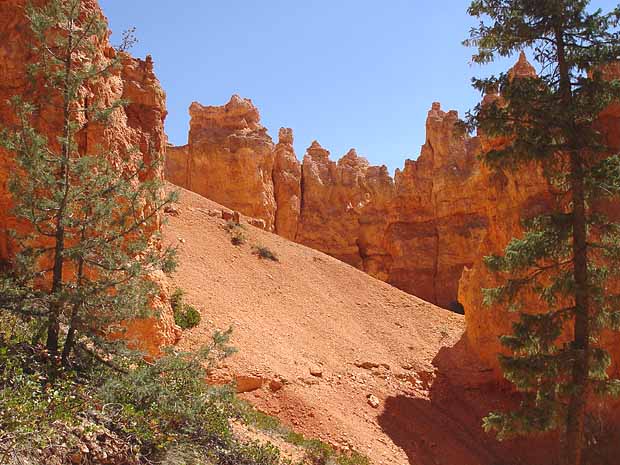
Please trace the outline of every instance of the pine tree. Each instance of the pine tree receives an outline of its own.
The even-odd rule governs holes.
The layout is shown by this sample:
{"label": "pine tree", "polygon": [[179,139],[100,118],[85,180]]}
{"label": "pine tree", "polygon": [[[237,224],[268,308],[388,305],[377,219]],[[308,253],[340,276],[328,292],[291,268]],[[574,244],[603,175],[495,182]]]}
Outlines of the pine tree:
{"label": "pine tree", "polygon": [[[115,57],[103,57],[98,50],[98,45],[107,40],[107,24],[100,14],[85,7],[80,0],[49,0],[42,8],[28,7],[27,14],[32,32],[34,63],[28,66],[29,79],[38,93],[27,93],[38,97],[31,101],[17,95],[10,101],[17,123],[0,131],[0,143],[14,158],[15,168],[9,186],[15,205],[14,215],[26,226],[27,234],[12,233],[18,252],[10,270],[0,282],[0,309],[40,320],[39,338],[44,337],[50,355],[61,355],[66,364],[76,344],[103,347],[110,343],[107,334],[121,331],[123,321],[146,316],[151,298],[156,290],[147,275],[157,269],[170,269],[173,265],[173,250],[160,250],[153,232],[157,230],[160,211],[175,198],[165,194],[158,174],[161,158],[154,152],[143,158],[136,149],[125,153],[106,146],[90,147],[82,141],[89,126],[98,125],[104,130],[127,102],[121,100],[110,102],[96,94],[97,85],[119,67],[124,50],[134,42],[132,32],[126,33]],[[135,161],[144,158],[154,160],[148,163]],[[44,120],[46,133],[40,131]]]}
{"label": "pine tree", "polygon": [[474,86],[484,92],[499,92],[502,98],[478,106],[469,116],[470,128],[477,127],[487,136],[505,139],[505,145],[482,155],[484,162],[493,169],[512,171],[515,176],[526,176],[532,164],[541,166],[557,201],[551,211],[533,218],[524,218],[525,234],[508,245],[503,255],[486,257],[487,267],[505,277],[504,285],[484,292],[486,302],[503,304],[520,315],[512,334],[500,339],[511,355],[499,357],[504,374],[523,394],[522,406],[515,411],[492,413],[484,420],[485,429],[497,431],[500,438],[518,434],[565,429],[564,460],[567,465],[581,464],[588,400],[593,396],[620,393],[620,381],[608,377],[607,370],[611,362],[610,355],[599,343],[602,330],[620,330],[619,295],[614,291],[613,278],[617,278],[620,253],[620,224],[604,203],[618,200],[620,193],[620,157],[611,149],[596,123],[601,112],[612,103],[620,101],[620,82],[605,75],[606,66],[620,58],[620,7],[609,13],[589,9],[589,0],[474,0],[467,11],[481,20],[464,43],[478,48],[472,60],[482,64],[529,49],[541,70],[538,77],[514,79],[508,75],[474,80]]}

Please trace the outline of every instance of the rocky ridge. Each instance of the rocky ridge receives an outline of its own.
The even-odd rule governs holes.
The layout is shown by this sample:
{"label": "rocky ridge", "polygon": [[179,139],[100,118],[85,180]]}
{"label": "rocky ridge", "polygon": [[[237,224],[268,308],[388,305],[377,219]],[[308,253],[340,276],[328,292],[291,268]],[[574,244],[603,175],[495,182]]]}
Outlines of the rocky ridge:
{"label": "rocky ridge", "polygon": [[[331,160],[329,152],[316,141],[308,148],[301,163],[294,157],[291,129],[281,129],[279,142],[270,154],[264,154],[264,148],[273,146],[272,140],[258,121],[258,112],[249,100],[234,96],[225,107],[209,107],[209,114],[217,113],[222,121],[241,119],[234,124],[219,125],[218,133],[230,138],[242,138],[247,158],[239,162],[238,154],[230,155],[233,167],[251,166],[259,160],[268,159],[261,169],[272,168],[271,177],[258,169],[235,169],[231,184],[246,185],[258,176],[263,186],[258,196],[255,190],[239,190],[244,199],[217,194],[220,203],[249,215],[265,218],[268,229],[290,239],[328,254],[424,300],[466,314],[467,333],[472,349],[500,376],[497,355],[502,349],[497,336],[510,333],[515,316],[497,308],[485,308],[482,304],[482,288],[496,286],[497,280],[484,266],[483,257],[503,250],[511,238],[522,233],[521,218],[535,215],[552,208],[551,188],[538,168],[532,167],[527,176],[514,176],[491,171],[479,161],[478,155],[503,143],[481,134],[471,137],[457,130],[458,114],[454,111],[444,112],[438,102],[433,104],[426,121],[426,141],[417,160],[407,160],[391,179],[385,166],[372,166],[352,149],[338,161]],[[172,149],[166,165],[166,176],[174,183],[208,197],[211,193],[200,189],[200,184],[175,177],[173,173],[182,172],[193,178],[221,178],[219,171],[193,169],[214,157],[211,151],[200,148],[213,146],[208,133],[200,132],[200,116],[194,103],[189,144],[194,150]],[[597,124],[611,146],[619,149],[620,105],[613,105],[604,112]],[[535,70],[522,53],[509,75],[521,78],[535,75]],[[269,213],[261,216],[259,207],[246,208],[247,203],[261,203],[268,197]],[[620,65],[614,64],[604,70],[609,77],[620,76]],[[604,206],[606,213],[618,214],[618,204]],[[250,132],[245,128],[247,112],[254,127]],[[617,347],[617,338],[607,335],[610,347]],[[485,103],[502,97],[490,94],[483,99]]]}
{"label": "rocky ridge", "polygon": [[458,283],[462,270],[473,263],[477,246],[488,224],[476,192],[479,167],[475,157],[479,142],[455,131],[457,112],[444,112],[439,103],[434,103],[427,120],[427,140],[417,161],[408,160],[392,179],[385,166],[372,166],[353,149],[336,162],[330,159],[330,152],[315,141],[307,150],[301,163],[294,154],[292,129],[282,128],[276,145],[259,122],[258,111],[249,100],[235,95],[225,106],[208,108],[194,102],[189,109],[191,116],[189,142],[185,147],[167,147],[166,178],[173,183],[211,199],[249,216],[265,220],[267,229],[287,238],[329,254],[405,291],[445,307],[456,307]]}

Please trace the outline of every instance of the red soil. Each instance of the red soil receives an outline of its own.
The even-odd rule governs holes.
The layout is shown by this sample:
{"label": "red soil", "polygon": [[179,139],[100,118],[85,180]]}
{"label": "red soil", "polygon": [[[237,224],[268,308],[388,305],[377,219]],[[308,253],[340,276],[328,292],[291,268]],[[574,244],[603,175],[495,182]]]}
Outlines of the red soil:
{"label": "red soil", "polygon": [[[186,300],[202,311],[201,325],[185,333],[179,345],[189,350],[207,342],[214,330],[234,326],[233,343],[240,351],[229,360],[220,376],[239,377],[243,384],[262,384],[261,388],[243,395],[254,405],[310,437],[317,437],[343,448],[353,447],[377,464],[455,465],[550,464],[553,453],[531,441],[500,443],[481,430],[481,418],[491,409],[503,407],[510,397],[490,381],[490,375],[469,353],[464,335],[464,318],[416,298],[326,255],[245,224],[246,244],[233,246],[223,220],[214,215],[222,206],[182,189],[179,216],[170,216],[164,239],[179,246],[180,265],[172,281],[186,291]],[[266,246],[278,256],[279,262],[261,259],[251,251],[254,245]],[[283,381],[283,388],[274,392],[269,386],[273,380]],[[369,404],[370,394],[380,401],[377,409]]]}

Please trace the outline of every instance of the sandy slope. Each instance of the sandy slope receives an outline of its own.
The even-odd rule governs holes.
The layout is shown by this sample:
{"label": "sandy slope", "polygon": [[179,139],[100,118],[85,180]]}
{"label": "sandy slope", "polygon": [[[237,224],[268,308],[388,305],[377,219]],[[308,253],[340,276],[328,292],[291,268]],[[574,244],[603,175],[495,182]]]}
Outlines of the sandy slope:
{"label": "sandy slope", "polygon": [[[279,416],[284,422],[313,437],[319,437],[341,447],[352,447],[369,456],[376,464],[488,464],[521,463],[516,459],[519,444],[499,445],[480,430],[480,418],[491,407],[499,405],[497,390],[484,384],[487,373],[468,357],[463,337],[464,319],[396,289],[328,256],[248,225],[246,229],[247,243],[241,246],[233,246],[223,220],[212,215],[221,209],[219,205],[187,191],[182,191],[179,216],[170,216],[165,231],[166,241],[179,245],[180,266],[174,276],[174,283],[186,291],[188,301],[200,309],[203,319],[199,327],[185,333],[180,345],[186,348],[195,348],[207,340],[214,329],[234,326],[233,344],[240,350],[225,367],[229,375],[247,376],[254,382],[264,380],[263,388],[244,395],[262,410]],[[251,252],[253,244],[266,246],[280,257],[278,263],[259,258]],[[284,380],[284,387],[274,393],[269,386],[271,380]],[[375,396],[381,404],[375,409],[368,401],[369,394]]]}

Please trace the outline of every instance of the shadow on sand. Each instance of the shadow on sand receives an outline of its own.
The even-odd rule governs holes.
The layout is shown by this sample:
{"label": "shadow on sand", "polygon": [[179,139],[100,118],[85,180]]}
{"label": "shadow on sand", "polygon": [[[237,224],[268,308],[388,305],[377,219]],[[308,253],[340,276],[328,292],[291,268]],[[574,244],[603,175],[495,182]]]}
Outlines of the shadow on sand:
{"label": "shadow on sand", "polygon": [[533,439],[499,442],[481,429],[482,419],[489,411],[505,409],[516,403],[517,397],[509,392],[508,385],[501,385],[494,381],[492,372],[484,368],[467,347],[467,341],[464,334],[460,341],[453,347],[441,349],[433,361],[436,376],[429,387],[429,395],[424,398],[414,396],[400,395],[386,399],[384,411],[379,418],[379,424],[392,441],[406,452],[410,464],[421,465],[556,465],[557,449],[550,437]]}

